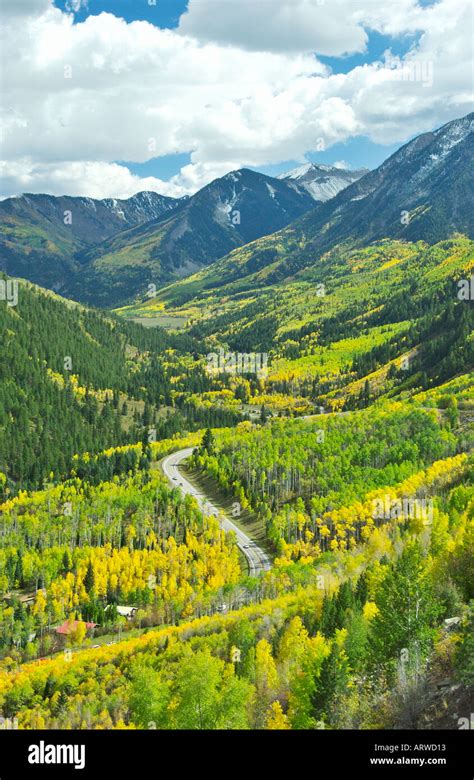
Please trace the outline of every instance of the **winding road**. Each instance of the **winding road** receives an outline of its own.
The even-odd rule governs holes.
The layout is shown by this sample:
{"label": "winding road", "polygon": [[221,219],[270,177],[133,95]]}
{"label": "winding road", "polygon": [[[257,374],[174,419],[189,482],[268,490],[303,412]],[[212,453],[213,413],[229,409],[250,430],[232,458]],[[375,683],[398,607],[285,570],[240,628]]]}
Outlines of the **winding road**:
{"label": "winding road", "polygon": [[185,476],[179,471],[178,465],[191,456],[194,448],[187,448],[173,453],[164,458],[161,465],[165,475],[173,487],[178,487],[184,495],[191,495],[196,499],[203,514],[207,516],[211,515],[217,517],[222,528],[226,531],[231,531],[235,534],[238,546],[247,560],[249,568],[249,575],[254,576],[271,568],[271,561],[265,552],[260,548],[242,531],[212,503],[210,499],[189,482]]}

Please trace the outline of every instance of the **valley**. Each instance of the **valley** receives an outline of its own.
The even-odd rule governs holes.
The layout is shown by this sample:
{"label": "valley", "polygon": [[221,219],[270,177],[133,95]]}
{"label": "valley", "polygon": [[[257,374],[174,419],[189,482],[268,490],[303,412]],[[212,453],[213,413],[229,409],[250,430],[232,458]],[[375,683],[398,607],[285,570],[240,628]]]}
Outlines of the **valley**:
{"label": "valley", "polygon": [[244,168],[217,178],[190,197],[175,199],[144,192],[123,201],[27,195],[2,201],[0,305],[0,714],[24,729],[199,730],[456,729],[473,692],[474,492],[472,480],[474,342],[471,285],[474,263],[474,225],[472,221],[472,114],[410,140],[376,169],[349,171],[311,163],[276,178]]}

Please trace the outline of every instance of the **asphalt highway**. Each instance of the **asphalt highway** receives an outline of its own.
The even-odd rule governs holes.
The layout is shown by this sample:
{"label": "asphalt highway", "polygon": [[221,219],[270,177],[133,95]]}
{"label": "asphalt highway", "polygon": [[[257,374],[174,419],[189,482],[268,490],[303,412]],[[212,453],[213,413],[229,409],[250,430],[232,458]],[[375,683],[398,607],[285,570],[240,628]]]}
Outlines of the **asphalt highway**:
{"label": "asphalt highway", "polygon": [[210,499],[191,484],[179,470],[179,465],[192,455],[193,448],[187,448],[173,453],[162,460],[162,469],[170,484],[177,488],[185,495],[191,495],[196,499],[203,514],[217,517],[221,526],[224,530],[234,532],[239,548],[247,559],[250,575],[254,576],[271,568],[271,561],[265,552],[259,547],[255,543],[212,503]]}

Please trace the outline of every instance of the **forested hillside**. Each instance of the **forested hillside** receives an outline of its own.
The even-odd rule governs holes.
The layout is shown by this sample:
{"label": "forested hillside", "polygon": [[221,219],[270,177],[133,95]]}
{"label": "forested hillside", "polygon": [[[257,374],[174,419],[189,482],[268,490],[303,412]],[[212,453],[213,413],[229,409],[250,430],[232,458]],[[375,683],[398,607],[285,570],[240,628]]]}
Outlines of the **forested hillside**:
{"label": "forested hillside", "polygon": [[94,452],[110,446],[162,437],[201,424],[229,424],[241,416],[221,410],[200,412],[194,408],[188,410],[180,399],[183,393],[202,392],[213,388],[213,381],[205,371],[205,361],[198,359],[205,347],[188,335],[171,335],[160,329],[149,330],[64,300],[55,295],[25,283],[18,285],[18,303],[14,306],[0,300],[0,326],[3,354],[0,370],[0,469],[7,477],[9,490],[41,485],[44,479],[58,479],[68,474],[74,453]]}
{"label": "forested hillside", "polygon": [[[245,258],[251,245],[212,267],[207,276],[195,277],[171,288],[145,306],[119,311],[125,315],[158,316],[167,312],[187,319],[186,332],[196,338],[210,340],[215,350],[268,354],[268,369],[257,386],[245,385],[245,377],[234,379],[233,400],[243,398],[255,406],[265,405],[278,413],[283,410],[316,410],[321,406],[336,410],[358,408],[381,396],[400,397],[429,390],[474,367],[473,306],[461,294],[461,286],[468,284],[474,267],[474,243],[461,235],[434,245],[388,241],[361,249],[338,247],[324,255],[319,262],[279,284],[265,284],[266,267],[233,282],[240,272],[239,258]],[[163,300],[167,297],[170,302],[183,294],[192,294],[192,301],[163,310]],[[213,272],[214,286],[206,291],[202,283]],[[293,404],[281,404],[284,398],[293,398]],[[225,284],[216,284],[217,277],[227,280]]]}

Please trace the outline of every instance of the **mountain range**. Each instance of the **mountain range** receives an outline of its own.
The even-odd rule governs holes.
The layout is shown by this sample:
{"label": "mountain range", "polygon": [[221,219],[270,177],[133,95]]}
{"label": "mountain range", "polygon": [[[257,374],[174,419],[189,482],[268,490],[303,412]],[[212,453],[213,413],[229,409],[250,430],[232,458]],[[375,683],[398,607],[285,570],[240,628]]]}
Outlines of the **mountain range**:
{"label": "mountain range", "polygon": [[[80,302],[112,309],[144,298],[151,283],[158,290],[158,301],[178,306],[207,290],[248,289],[284,281],[319,262],[325,253],[341,245],[360,246],[388,238],[435,243],[457,232],[472,236],[474,232],[472,171],[474,113],[410,140],[374,171],[353,171],[310,163],[275,178],[247,169],[236,170],[212,182],[192,196],[174,200],[148,191],[124,200],[25,195],[0,202],[0,268],[10,275],[25,278]],[[144,301],[145,314],[149,312],[149,300]]]}
{"label": "mountain range", "polygon": [[110,199],[99,200],[82,197],[58,197],[41,194],[27,194],[0,201],[0,268],[12,276],[18,276],[57,290],[64,290],[77,268],[76,257],[86,249],[103,241],[113,234],[132,226],[158,218],[178,204],[178,200],[160,195],[154,192],[141,192],[126,200]]}
{"label": "mountain range", "polygon": [[11,275],[24,278],[83,302],[109,307],[132,299],[152,282],[159,286],[190,274],[252,240],[277,231],[315,206],[314,199],[323,200],[364,172],[349,172],[327,166],[310,165],[300,181],[291,171],[287,178],[278,179],[246,169],[233,172],[212,182],[193,196],[180,199],[168,198],[153,192],[142,192],[126,200],[85,198],[27,194],[16,198],[9,198],[0,203],[0,269]]}
{"label": "mountain range", "polygon": [[[171,307],[186,305],[203,297],[234,295],[237,291],[252,290],[291,280],[306,270],[316,272],[325,267],[322,258],[337,247],[350,249],[389,239],[408,241],[423,241],[432,244],[459,233],[474,237],[474,189],[472,177],[474,150],[474,113],[450,122],[434,132],[421,135],[399,149],[378,168],[368,173],[338,193],[335,197],[320,204],[282,230],[235,250],[206,269],[161,291],[157,297],[157,302]],[[153,302],[146,301],[141,309],[147,314],[153,306]],[[135,316],[140,314],[139,308],[134,307]]]}
{"label": "mountain range", "polygon": [[303,189],[244,168],[212,182],[194,195],[160,218],[118,233],[81,256],[80,261],[84,267],[83,272],[76,277],[76,285],[68,288],[69,294],[76,298],[82,294],[82,300],[107,306],[129,298],[152,283],[159,287],[176,278],[188,276],[231,251],[259,237],[272,233],[288,224],[314,206],[312,197]]}

